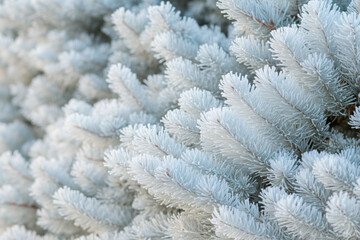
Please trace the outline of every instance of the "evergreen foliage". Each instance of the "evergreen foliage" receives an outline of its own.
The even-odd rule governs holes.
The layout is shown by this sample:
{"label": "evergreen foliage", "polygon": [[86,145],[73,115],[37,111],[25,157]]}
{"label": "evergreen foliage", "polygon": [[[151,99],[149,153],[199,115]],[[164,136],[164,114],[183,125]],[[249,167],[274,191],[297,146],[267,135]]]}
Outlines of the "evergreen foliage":
{"label": "evergreen foliage", "polygon": [[360,239],[360,155],[358,131],[360,127],[360,0],[256,0],[159,1],[155,0],[0,0],[0,240],[44,240],[67,239],[93,240],[128,239],[247,239]]}

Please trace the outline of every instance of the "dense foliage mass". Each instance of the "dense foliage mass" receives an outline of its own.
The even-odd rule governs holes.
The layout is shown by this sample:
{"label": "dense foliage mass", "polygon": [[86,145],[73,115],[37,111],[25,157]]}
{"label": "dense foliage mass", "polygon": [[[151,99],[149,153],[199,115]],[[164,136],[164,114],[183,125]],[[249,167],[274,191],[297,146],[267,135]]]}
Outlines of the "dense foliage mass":
{"label": "dense foliage mass", "polygon": [[177,239],[184,240],[205,239],[360,239],[360,155],[358,131],[360,127],[360,0],[200,0],[186,1],[130,0],[0,0],[0,240],[44,240],[67,239],[91,240],[130,239]]}

